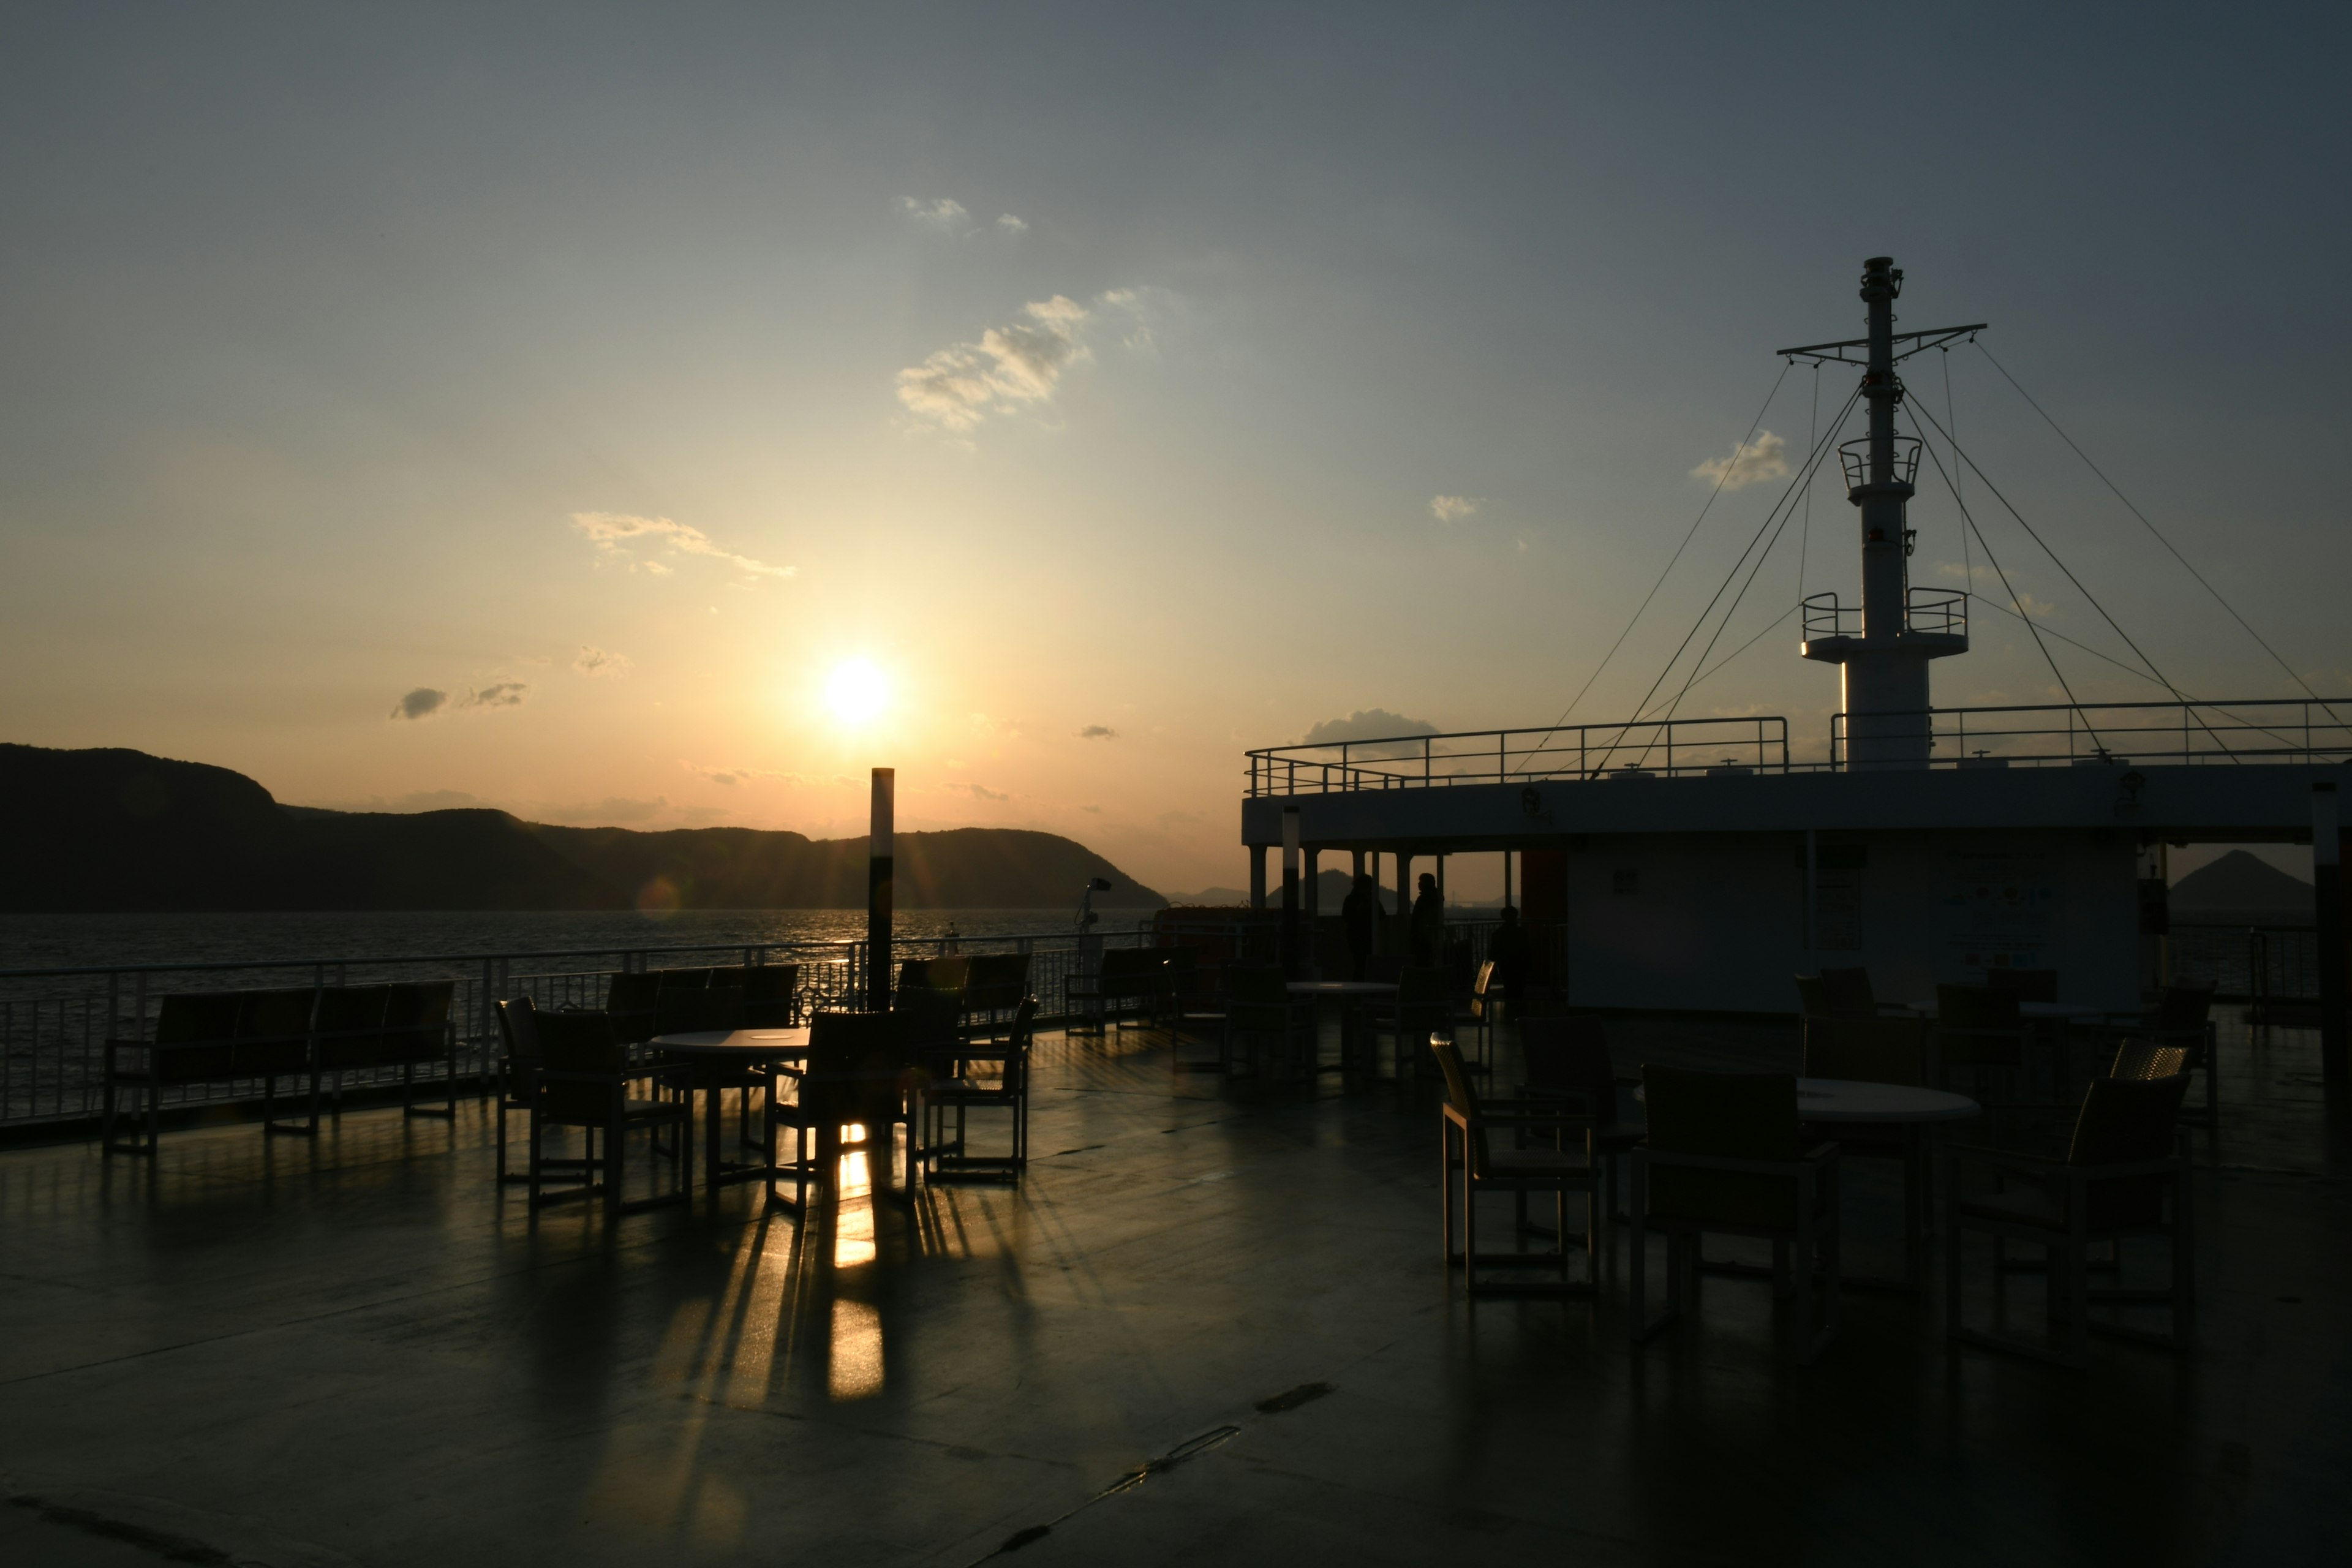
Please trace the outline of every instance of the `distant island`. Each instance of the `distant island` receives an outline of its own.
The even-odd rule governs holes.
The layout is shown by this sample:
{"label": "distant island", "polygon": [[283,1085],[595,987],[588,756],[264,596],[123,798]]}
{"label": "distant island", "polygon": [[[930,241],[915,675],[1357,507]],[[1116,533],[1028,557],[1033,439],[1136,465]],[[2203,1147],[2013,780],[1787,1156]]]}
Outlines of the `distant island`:
{"label": "distant island", "polygon": [[[657,831],[543,826],[488,808],[404,814],[356,813],[281,805],[256,781],[226,769],[117,749],[65,751],[0,742],[0,910],[15,912],[137,912],[212,910],[528,910],[861,908],[866,900],[866,838],[814,840],[797,833],[723,827]],[[1014,829],[967,828],[896,835],[895,900],[901,909],[1070,908],[1095,876],[1112,883],[1094,899],[1099,908],[1158,908],[1169,901],[1080,844],[1055,834]]]}

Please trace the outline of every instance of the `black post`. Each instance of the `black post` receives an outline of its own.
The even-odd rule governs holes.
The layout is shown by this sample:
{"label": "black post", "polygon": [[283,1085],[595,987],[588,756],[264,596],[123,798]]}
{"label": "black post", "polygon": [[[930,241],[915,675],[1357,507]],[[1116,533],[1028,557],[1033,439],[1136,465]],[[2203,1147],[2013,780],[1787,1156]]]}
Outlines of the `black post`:
{"label": "black post", "polygon": [[2323,1081],[2331,1088],[2338,1088],[2352,1078],[2352,1063],[2347,1063],[2347,960],[2338,796],[2334,782],[2317,782],[2313,786],[2313,830],[2315,906],[2320,994],[2320,1026]]}
{"label": "black post", "polygon": [[876,1013],[888,1010],[892,963],[895,769],[877,767],[873,769],[870,818],[866,989],[868,1008]]}
{"label": "black post", "polygon": [[1286,978],[1298,979],[1302,967],[1299,897],[1300,819],[1298,807],[1292,805],[1283,809],[1283,867],[1281,958]]}

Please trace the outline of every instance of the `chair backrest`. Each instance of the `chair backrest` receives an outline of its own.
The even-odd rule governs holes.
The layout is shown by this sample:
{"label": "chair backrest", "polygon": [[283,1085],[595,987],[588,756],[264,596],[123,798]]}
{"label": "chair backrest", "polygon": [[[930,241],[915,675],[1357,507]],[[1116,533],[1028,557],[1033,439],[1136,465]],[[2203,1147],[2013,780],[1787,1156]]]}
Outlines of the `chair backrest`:
{"label": "chair backrest", "polygon": [[751,968],[747,965],[714,967],[709,971],[706,984],[709,988],[743,990]]}
{"label": "chair backrest", "polygon": [[[2152,1079],[2110,1078],[2093,1080],[2086,1092],[2067,1157],[2070,1166],[2089,1167],[2161,1161],[2176,1153],[2175,1122],[2189,1083],[2183,1073]],[[2085,1184],[2085,1220],[2095,1229],[2157,1224],[2161,1218],[2166,1179],[2162,1173],[2091,1181]]]}
{"label": "chair backrest", "polygon": [[889,1013],[827,1011],[817,1012],[812,1018],[809,1052],[800,1087],[800,1100],[807,1114],[820,1121],[866,1124],[869,1139],[880,1136],[877,1124],[892,1120],[901,1103],[899,1047]]}
{"label": "chair backrest", "polygon": [[[1649,1148],[1661,1152],[1774,1162],[1795,1162],[1802,1154],[1794,1074],[1738,1074],[1643,1065]],[[1795,1224],[1797,1186],[1794,1175],[1658,1166],[1651,1172],[1648,1208],[1653,1215],[1732,1226],[1790,1229]]]}
{"label": "chair backrest", "polygon": [[446,1056],[447,1046],[446,1028],[454,1000],[454,981],[397,983],[385,988],[384,1027],[378,1059],[389,1063],[414,1062],[438,1059]]}
{"label": "chair backrest", "polygon": [[940,1074],[944,1058],[951,1058],[962,1042],[959,1033],[962,1012],[961,992],[954,989],[916,988],[899,990],[889,1016],[899,1063]]}
{"label": "chair backrest", "polygon": [[1028,992],[1032,955],[1026,952],[977,954],[969,958],[964,989],[967,1005],[974,1010],[988,1011],[1016,1007]]}
{"label": "chair backrest", "polygon": [[1832,1016],[1826,984],[1818,976],[1797,975],[1793,977],[1799,993],[1801,1016],[1807,1018]]}
{"label": "chair backrest", "polygon": [[1588,1115],[1613,1119],[1616,1088],[1613,1064],[1601,1022],[1595,1017],[1554,1016],[1522,1019],[1520,1031],[1527,1074],[1525,1087],[1531,1092],[1548,1097],[1582,1101]]}
{"label": "chair backrest", "polygon": [[541,1107],[551,1120],[573,1124],[602,1125],[609,1119],[626,1064],[626,1049],[615,1035],[611,1019],[603,1013],[534,1013],[533,1020],[541,1048],[540,1069],[548,1074],[584,1075],[594,1081],[542,1080]]}
{"label": "chair backrest", "polygon": [[2147,1040],[2126,1038],[2119,1046],[2108,1076],[2115,1079],[2158,1079],[2185,1074],[2189,1052],[2183,1047],[2157,1045]]}
{"label": "chair backrest", "polygon": [[393,988],[387,985],[327,986],[319,993],[315,1026],[320,1066],[329,1069],[373,1065],[382,1058],[389,994]]}
{"label": "chair backrest", "polygon": [[734,988],[715,989],[688,985],[676,987],[665,984],[656,995],[653,1019],[653,1034],[659,1035],[731,1029],[740,1026],[743,1007],[741,990]]}
{"label": "chair backrest", "polygon": [[1288,1002],[1287,983],[1281,968],[1274,965],[1229,963],[1222,969],[1228,1000],[1231,1005],[1286,1006]]}
{"label": "chair backrest", "polygon": [[670,991],[709,988],[714,971],[709,967],[668,969],[650,972],[656,977],[662,990]]}
{"label": "chair backrest", "polygon": [[795,1022],[800,966],[796,963],[760,965],[745,971],[742,1001],[742,1026],[751,1028],[782,1027]]}
{"label": "chair backrest", "polygon": [[517,998],[497,1000],[495,1008],[505,1054],[509,1063],[535,1068],[542,1060],[543,1051],[537,1026],[537,1011],[532,998],[527,994]]}
{"label": "chair backrest", "polygon": [[2058,973],[2053,969],[2020,969],[1997,967],[1987,970],[1987,982],[1992,989],[2012,992],[2023,1002],[2055,1003],[2058,999]]}
{"label": "chair backrest", "polygon": [[1895,1017],[1871,1018],[1809,1017],[1804,1025],[1803,1062],[1804,1076],[1919,1087],[1928,1081],[1930,1026],[1927,1020]]}
{"label": "chair backrest", "polygon": [[1488,1168],[1488,1151],[1486,1129],[1456,1043],[1443,1033],[1433,1033],[1427,1043],[1444,1073],[1449,1104],[1468,1124],[1466,1160],[1473,1179],[1485,1176]]}
{"label": "chair backrest", "polygon": [[1034,1043],[1034,1023],[1040,1010],[1040,1003],[1035,996],[1024,997],[1010,1026],[1009,1050],[1003,1063],[1003,1089],[1008,1093],[1025,1093],[1029,1053]]}
{"label": "chair backrest", "polygon": [[2208,1020],[2215,988],[2211,985],[2168,985],[2161,994],[2153,1023],[2158,1033],[2185,1033],[2202,1030]]}
{"label": "chair backrest", "polygon": [[605,1011],[615,1015],[637,1012],[650,1013],[662,983],[660,972],[616,972],[609,976]]}
{"label": "chair backrest", "polygon": [[1496,961],[1490,958],[1481,963],[1476,969],[1471,988],[1473,996],[1483,1001],[1488,993],[1496,966]]}
{"label": "chair backrest", "polygon": [[1862,967],[1824,967],[1819,975],[1827,1003],[1827,1011],[1833,1016],[1876,1016],[1876,1002],[1867,970]]}
{"label": "chair backrest", "polygon": [[240,993],[228,992],[167,995],[160,999],[153,1038],[158,1046],[175,1047],[153,1053],[151,1072],[163,1081],[180,1083],[201,1082],[232,1074],[233,1039],[243,1003]]}
{"label": "chair backrest", "polygon": [[237,1016],[233,1058],[240,1072],[290,1072],[308,1068],[312,1028],[320,988],[288,988],[243,992]]}

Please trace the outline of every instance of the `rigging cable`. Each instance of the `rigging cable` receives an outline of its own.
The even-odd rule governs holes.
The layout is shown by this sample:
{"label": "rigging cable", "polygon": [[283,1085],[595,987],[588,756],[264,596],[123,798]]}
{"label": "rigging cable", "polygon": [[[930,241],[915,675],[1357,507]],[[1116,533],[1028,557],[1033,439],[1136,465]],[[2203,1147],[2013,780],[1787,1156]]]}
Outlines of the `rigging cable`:
{"label": "rigging cable", "polygon": [[1790,362],[1783,361],[1782,368],[1747,433],[1734,449],[1732,459],[1718,476],[1717,484],[1669,562],[1596,668],[1529,752],[1513,771],[1523,771],[1540,752],[1543,744],[1564,725],[1565,721],[1611,662],[1671,573],[1724,489],[1726,481],[1752,440],[1791,367]]}
{"label": "rigging cable", "polygon": [[[1799,564],[1797,600],[1801,606],[1804,599],[1805,574],[1809,562],[1811,500],[1809,486],[1806,492]],[[1817,360],[1812,366],[1814,372],[1811,404],[1811,424],[1809,433],[1809,447],[1818,444],[1820,376],[1822,365]]]}
{"label": "rigging cable", "polygon": [[2332,721],[2341,722],[2328,703],[2221,594],[2130,500],[2051,416],[1980,343],[1977,344],[1994,367],[2161,545],[2193,577],[2312,700],[2320,703]]}
{"label": "rigging cable", "polygon": [[[1636,705],[1635,712],[1646,710],[1699,631],[1712,616],[1714,609],[1765,533],[1778,517],[1783,529],[1788,517],[1782,514],[1784,507],[1793,515],[1793,502],[1801,484],[1809,486],[1811,476],[1817,469],[1827,443],[1842,428],[1854,404],[1862,396],[1863,389],[1859,384],[1834,417],[1830,436],[1817,441],[1801,470],[1791,478],[1789,487],[1768,512],[1766,518],[1732,564],[1726,576],[1650,688]],[[1623,741],[1622,731],[1603,754],[1603,764]],[[1751,569],[1748,580],[1752,582],[1755,571]],[[1746,590],[1744,584],[1740,592],[1743,596]],[[1772,535],[1775,542],[1779,536],[1777,531]],[[1760,556],[1756,566],[1760,570]],[[1769,543],[1765,547],[1768,554],[1770,547]]]}
{"label": "rigging cable", "polygon": [[[1923,440],[1921,444],[1954,497],[1966,527],[1976,534],[1977,542],[1985,546],[1989,562],[2010,595],[2019,618],[2022,619],[2066,698],[2068,705],[2080,713],[2081,707],[2042,636],[2041,630],[2024,612],[2021,600],[1998,563],[1997,556],[1977,526],[1931,443]],[[2104,752],[2105,748],[2085,715],[2084,722],[2095,743]]]}
{"label": "rigging cable", "polygon": [[[1943,376],[1947,396],[1947,416],[1956,442],[1957,418],[1949,371],[1949,345],[1945,343],[1939,350],[1942,359]],[[1960,530],[1964,557],[1964,582],[1968,592],[1973,596],[1973,562],[1968,525]],[[1958,503],[1958,496],[1956,489],[1955,499]]]}

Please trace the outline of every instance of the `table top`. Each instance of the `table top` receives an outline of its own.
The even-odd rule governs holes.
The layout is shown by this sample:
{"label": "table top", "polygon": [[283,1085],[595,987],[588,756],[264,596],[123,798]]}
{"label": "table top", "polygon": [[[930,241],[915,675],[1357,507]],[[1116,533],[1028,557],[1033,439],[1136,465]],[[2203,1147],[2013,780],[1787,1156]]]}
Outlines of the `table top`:
{"label": "table top", "polygon": [[1299,981],[1287,983],[1286,989],[1292,994],[1344,996],[1356,995],[1392,995],[1400,989],[1396,983],[1360,981]]}
{"label": "table top", "polygon": [[[2107,1016],[2114,1009],[2084,1003],[2021,1001],[2018,1005],[2020,1018],[2027,1020],[2068,1020]],[[1902,1004],[1918,1016],[1931,1019],[1937,1016],[1937,1007],[1933,1000]]]}
{"label": "table top", "polygon": [[688,1031],[654,1037],[647,1044],[675,1054],[747,1058],[756,1059],[805,1055],[810,1046],[808,1026],[777,1029]]}
{"label": "table top", "polygon": [[1981,1114],[1980,1104],[1965,1095],[1926,1088],[1832,1079],[1798,1078],[1797,1084],[1799,1115],[1804,1121],[1894,1123],[1966,1120]]}

